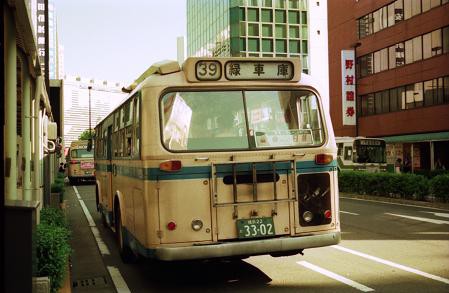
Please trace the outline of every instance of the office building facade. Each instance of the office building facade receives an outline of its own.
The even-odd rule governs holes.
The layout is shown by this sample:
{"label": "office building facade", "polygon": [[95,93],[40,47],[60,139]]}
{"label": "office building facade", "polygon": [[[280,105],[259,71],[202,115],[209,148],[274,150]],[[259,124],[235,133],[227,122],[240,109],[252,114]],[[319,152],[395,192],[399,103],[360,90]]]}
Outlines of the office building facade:
{"label": "office building facade", "polygon": [[[442,165],[449,169],[449,9],[448,0],[365,0],[361,1],[343,0],[341,1],[330,1],[328,5],[329,41],[330,107],[335,133],[339,136],[352,136],[383,137],[387,142],[387,162],[391,167],[397,158],[411,161],[411,167],[414,172],[436,169]],[[344,72],[354,63],[355,76],[350,76]],[[349,101],[354,101],[356,106],[349,112],[345,105]],[[355,123],[345,123],[348,115],[355,117]],[[353,91],[345,91],[345,87],[351,84],[355,86]],[[350,58],[346,59],[348,51]]]}
{"label": "office building facade", "polygon": [[256,57],[296,57],[301,59],[303,71],[317,78],[320,84],[325,106],[328,107],[328,70],[327,1],[289,0],[187,0],[187,56]]}

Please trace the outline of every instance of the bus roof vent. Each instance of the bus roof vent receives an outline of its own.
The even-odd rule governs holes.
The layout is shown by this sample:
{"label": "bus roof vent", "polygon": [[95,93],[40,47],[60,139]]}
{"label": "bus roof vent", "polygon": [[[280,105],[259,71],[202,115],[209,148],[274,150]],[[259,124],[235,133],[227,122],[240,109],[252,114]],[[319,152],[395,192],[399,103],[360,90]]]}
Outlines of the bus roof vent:
{"label": "bus roof vent", "polygon": [[158,74],[163,75],[177,72],[181,71],[180,64],[176,61],[169,60],[165,60],[160,62],[155,63],[152,65],[143,73],[130,85],[127,87],[122,88],[122,91],[127,92],[131,92],[137,85],[143,81],[149,76],[153,74]]}

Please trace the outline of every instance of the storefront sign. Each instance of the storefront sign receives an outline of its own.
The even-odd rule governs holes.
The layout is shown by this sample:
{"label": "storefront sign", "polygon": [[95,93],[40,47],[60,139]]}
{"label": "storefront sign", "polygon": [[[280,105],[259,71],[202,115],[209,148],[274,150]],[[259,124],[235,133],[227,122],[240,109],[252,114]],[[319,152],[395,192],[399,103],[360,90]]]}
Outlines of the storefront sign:
{"label": "storefront sign", "polygon": [[343,125],[356,125],[356,87],[355,64],[355,58],[354,50],[342,50],[341,53],[342,79],[342,103]]}

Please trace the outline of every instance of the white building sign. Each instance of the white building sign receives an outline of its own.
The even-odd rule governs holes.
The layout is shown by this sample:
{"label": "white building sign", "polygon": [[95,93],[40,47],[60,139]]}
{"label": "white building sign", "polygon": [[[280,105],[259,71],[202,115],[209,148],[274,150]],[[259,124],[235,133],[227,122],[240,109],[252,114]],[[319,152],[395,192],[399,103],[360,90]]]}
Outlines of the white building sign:
{"label": "white building sign", "polygon": [[356,98],[355,94],[356,92],[355,88],[356,84],[355,67],[355,58],[354,50],[342,50],[341,53],[342,79],[342,105],[343,125],[356,125]]}

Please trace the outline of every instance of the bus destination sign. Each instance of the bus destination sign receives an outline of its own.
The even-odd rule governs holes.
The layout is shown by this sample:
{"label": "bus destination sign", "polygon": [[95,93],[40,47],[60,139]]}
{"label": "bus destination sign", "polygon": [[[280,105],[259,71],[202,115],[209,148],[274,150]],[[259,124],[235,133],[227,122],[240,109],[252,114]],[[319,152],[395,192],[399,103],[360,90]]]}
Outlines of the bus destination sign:
{"label": "bus destination sign", "polygon": [[228,80],[291,80],[294,75],[294,68],[292,63],[287,61],[243,61],[230,61],[225,64],[225,75]]}

